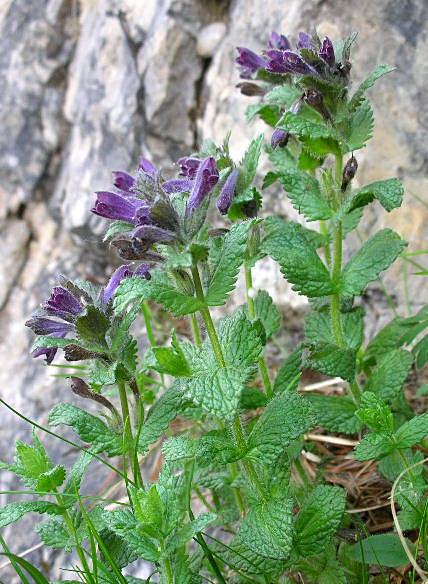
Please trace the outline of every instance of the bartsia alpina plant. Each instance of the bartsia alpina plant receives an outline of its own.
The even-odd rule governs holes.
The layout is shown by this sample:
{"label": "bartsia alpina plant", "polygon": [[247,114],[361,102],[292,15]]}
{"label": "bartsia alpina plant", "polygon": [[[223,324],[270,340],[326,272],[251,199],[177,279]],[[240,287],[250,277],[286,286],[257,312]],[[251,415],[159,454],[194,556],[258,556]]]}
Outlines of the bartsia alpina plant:
{"label": "bartsia alpina plant", "polygon": [[[274,31],[261,55],[240,46],[237,61],[241,92],[255,101],[248,106],[247,122],[258,116],[270,129],[252,140],[240,161],[231,156],[228,137],[220,146],[209,140],[197,151],[177,160],[173,177],[143,157],[134,174],[114,170],[112,187],[96,193],[92,212],[106,221],[105,243],[115,249],[121,261],[104,286],[63,278],[27,324],[36,335],[32,354],[63,370],[76,403],[57,403],[47,419],[50,427],[69,426],[79,438],[68,443],[81,453],[70,470],[50,459],[37,432],[31,445],[18,441],[14,460],[0,465],[22,479],[25,501],[12,502],[0,509],[0,528],[13,523],[30,511],[45,515],[36,528],[43,545],[74,552],[72,582],[133,584],[156,581],[165,584],[302,582],[332,584],[378,582],[378,573],[411,574],[409,583],[421,569],[428,484],[422,461],[428,432],[428,414],[415,415],[403,389],[411,369],[421,369],[428,361],[428,306],[408,318],[397,316],[369,340],[364,333],[365,288],[404,253],[406,242],[390,228],[379,230],[343,259],[347,235],[357,229],[366,207],[378,203],[388,212],[401,206],[404,190],[398,178],[383,178],[363,186],[356,158],[373,134],[373,112],[366,92],[392,68],[381,64],[355,89],[351,83],[351,49],[356,35],[339,40],[301,32],[296,40]],[[330,441],[342,444],[341,461],[352,458],[359,475],[377,462],[377,472],[394,486],[392,499],[399,510],[397,520],[408,536],[407,542],[400,531],[371,535],[362,494],[342,488],[334,451],[319,448],[313,437],[323,440],[323,432]],[[253,268],[266,257],[275,262],[291,287],[310,301],[302,341],[285,355],[283,318],[267,290],[253,288]],[[105,464],[118,479],[117,502],[104,493],[81,494],[81,485],[90,465]],[[302,223],[267,213],[264,203],[270,191],[289,202],[301,216]],[[303,391],[302,374],[308,370],[312,376],[340,379],[340,391]],[[151,567],[148,581],[131,576],[128,566],[140,561]],[[227,303],[243,270],[247,299]],[[42,572],[11,555],[16,572],[26,570],[45,584]],[[214,320],[212,310],[224,306],[222,318]],[[326,459],[334,469],[334,484],[326,470]],[[280,364],[271,356],[280,353]]]}

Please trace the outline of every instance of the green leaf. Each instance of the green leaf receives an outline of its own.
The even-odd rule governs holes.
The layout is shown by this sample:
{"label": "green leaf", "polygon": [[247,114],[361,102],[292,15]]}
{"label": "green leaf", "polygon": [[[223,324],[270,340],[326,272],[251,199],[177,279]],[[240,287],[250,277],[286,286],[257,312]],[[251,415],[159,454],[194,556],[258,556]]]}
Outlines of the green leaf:
{"label": "green leaf", "polygon": [[268,340],[280,330],[281,322],[281,313],[274,303],[268,292],[263,290],[259,290],[254,301],[256,318],[262,322],[266,335],[266,339]]}
{"label": "green leaf", "polygon": [[379,78],[395,70],[395,68],[387,65],[379,65],[370,75],[359,87],[355,93],[352,97],[349,103],[349,108],[351,111],[357,108],[361,102],[367,90],[371,88]]}
{"label": "green leaf", "polygon": [[364,391],[361,400],[360,406],[357,412],[358,418],[365,424],[375,431],[386,433],[392,433],[394,426],[394,421],[392,413],[389,407],[379,398],[373,393],[369,391]]}
{"label": "green leaf", "polygon": [[130,510],[116,510],[103,513],[103,518],[108,528],[125,541],[132,551],[133,551],[140,557],[151,562],[157,562],[160,557],[160,551],[158,546],[158,542],[144,532]]}
{"label": "green leaf", "polygon": [[9,468],[23,479],[24,483],[30,486],[35,486],[38,479],[42,474],[49,472],[52,468],[52,464],[42,443],[33,430],[33,445],[27,444],[21,441],[17,441],[16,448],[15,464]]}
{"label": "green leaf", "polygon": [[56,426],[61,424],[69,426],[77,433],[84,442],[91,444],[91,449],[94,453],[105,452],[110,456],[115,456],[122,452],[122,435],[112,431],[106,425],[100,418],[92,415],[85,411],[70,404],[64,403],[60,403],[53,408],[49,415],[48,422],[50,426]]}
{"label": "green leaf", "polygon": [[244,410],[258,409],[267,405],[267,398],[265,394],[259,389],[255,387],[244,387],[241,394],[240,404],[240,408]]}
{"label": "green leaf", "polygon": [[264,141],[264,135],[260,134],[257,138],[253,139],[242,160],[240,164],[240,171],[237,183],[237,192],[239,193],[245,191],[251,186],[255,177],[263,143]]}
{"label": "green leaf", "polygon": [[58,465],[48,471],[41,474],[39,476],[36,483],[36,490],[40,492],[51,492],[55,491],[58,487],[62,485],[65,479],[66,473],[64,466]]}
{"label": "green leaf", "polygon": [[231,543],[231,548],[246,549],[263,557],[279,560],[288,558],[290,553],[293,541],[293,531],[292,520],[293,500],[290,498],[280,498],[278,497],[259,503],[252,507],[247,515],[241,524],[240,530]]}
{"label": "green leaf", "polygon": [[172,553],[179,548],[186,545],[191,540],[200,532],[216,520],[217,516],[213,513],[203,513],[177,530],[169,540],[168,540],[166,545],[167,553]]}
{"label": "green leaf", "polygon": [[175,286],[164,272],[160,270],[153,270],[151,273],[151,279],[147,280],[142,278],[127,278],[122,281],[115,293],[114,305],[116,313],[122,313],[128,305],[136,302],[140,303],[144,300],[151,299],[162,305],[168,310],[177,316],[183,316],[197,311],[201,309],[203,305],[199,300],[192,296],[186,294]]}
{"label": "green leaf", "polygon": [[324,138],[329,139],[327,138],[337,139],[337,134],[335,130],[325,124],[309,120],[302,117],[291,112],[286,112],[283,117],[276,126],[300,137],[312,139]]}
{"label": "green leaf", "polygon": [[294,290],[309,297],[316,297],[334,294],[335,288],[327,268],[318,255],[308,239],[302,226],[293,222],[286,222],[276,217],[269,217],[264,221],[265,237],[262,243],[262,250],[279,263],[282,273],[293,286]]}
{"label": "green leaf", "polygon": [[360,461],[365,461],[375,459],[379,459],[389,454],[394,450],[394,446],[388,436],[382,433],[377,433],[373,432],[365,436],[358,445],[354,449],[355,458]]}
{"label": "green leaf", "polygon": [[281,116],[280,108],[274,105],[270,105],[262,103],[248,106],[245,113],[246,118],[249,123],[252,120],[257,116],[261,119],[268,125],[274,128]]}
{"label": "green leaf", "polygon": [[309,394],[306,399],[308,400],[317,416],[317,423],[325,429],[331,432],[335,432],[347,434],[356,434],[361,430],[362,426],[359,420],[356,416],[356,407],[352,399],[345,397],[341,397],[322,395]]}
{"label": "green leaf", "polygon": [[[306,319],[305,328],[305,337],[311,342],[315,344],[328,343],[329,345],[334,337],[331,325],[331,317],[329,308],[320,310],[313,310]],[[348,312],[341,313],[341,322],[345,339],[347,344],[351,349],[358,350],[362,343],[363,339],[363,312],[361,308],[357,307]]]}
{"label": "green leaf", "polygon": [[299,384],[302,366],[302,350],[299,346],[293,353],[291,353],[280,368],[275,379],[273,390],[274,394],[292,391],[296,390]]}
{"label": "green leaf", "polygon": [[68,479],[64,487],[62,494],[64,502],[66,506],[73,504],[76,498],[75,496],[79,493],[80,487],[86,470],[88,466],[94,459],[90,451],[88,452],[83,452],[78,458],[72,467],[68,475]]}
{"label": "green leaf", "polygon": [[349,119],[349,126],[346,132],[346,151],[351,152],[363,148],[373,135],[374,120],[374,116],[372,108],[368,100],[364,99],[352,113]]}
{"label": "green leaf", "polygon": [[406,245],[399,235],[390,229],[383,229],[366,241],[356,254],[352,257],[343,270],[341,278],[341,289],[342,293],[348,296],[358,295],[362,292],[369,282],[377,279],[381,272],[387,269],[399,255]]}
{"label": "green leaf", "polygon": [[68,530],[63,518],[59,517],[60,518],[53,518],[38,524],[36,530],[42,542],[47,546],[56,549],[63,549],[70,552],[76,544],[75,538],[71,536]]}
{"label": "green leaf", "polygon": [[345,491],[338,487],[323,485],[315,487],[315,488],[305,501],[295,520],[295,534],[294,545],[301,556],[305,557],[322,553],[330,538],[332,538],[341,523],[345,509],[346,497]]}
{"label": "green leaf", "polygon": [[95,343],[102,346],[105,345],[105,336],[109,328],[110,324],[108,319],[99,309],[92,305],[88,305],[86,308],[85,313],[77,318],[75,323],[76,329],[81,339],[89,343]]}
{"label": "green leaf", "polygon": [[375,199],[389,212],[392,210],[401,206],[404,194],[404,189],[400,180],[396,178],[391,178],[369,184],[362,188],[352,194],[351,200],[348,206],[350,212],[358,208],[364,207]]}
{"label": "green leaf", "polygon": [[428,433],[428,413],[424,413],[424,414],[417,416],[400,426],[396,432],[394,438],[399,449],[408,448],[420,442]]}
{"label": "green leaf", "polygon": [[[369,564],[379,565],[393,568],[410,564],[409,560],[398,535],[393,533],[386,533],[388,534],[373,535],[349,547],[348,552],[348,556],[354,561]],[[407,545],[414,555],[415,552],[414,546],[410,541],[406,540]]]}
{"label": "green leaf", "polygon": [[115,235],[133,230],[136,227],[131,223],[127,223],[129,222],[118,220],[114,220],[109,226],[103,238],[103,243],[114,237]]}
{"label": "green leaf", "polygon": [[393,400],[399,395],[402,387],[409,373],[413,361],[413,357],[411,353],[401,349],[396,349],[381,357],[376,368],[372,371],[370,376],[365,385],[364,390],[372,392],[382,399],[387,400]]}
{"label": "green leaf", "polygon": [[291,392],[284,392],[277,395],[268,405],[254,426],[248,439],[248,449],[252,457],[258,457],[263,464],[272,464],[290,443],[309,430],[315,423],[314,413],[308,401],[298,394]]}
{"label": "green leaf", "polygon": [[159,365],[159,371],[162,373],[166,373],[176,377],[189,376],[191,372],[187,363],[183,355],[176,352],[173,348],[165,347],[154,347],[153,352]]}
{"label": "green leaf", "polygon": [[265,94],[264,99],[266,102],[288,109],[301,97],[301,91],[295,86],[291,84],[284,84],[273,87],[269,92]]}
{"label": "green leaf", "polygon": [[234,289],[240,268],[244,260],[247,246],[248,233],[253,221],[247,221],[234,224],[224,238],[221,246],[211,248],[209,257],[210,273],[206,294],[206,301],[209,306],[220,306],[225,303],[231,291]]}
{"label": "green leaf", "polygon": [[316,178],[305,172],[294,169],[289,169],[279,175],[279,179],[283,186],[294,207],[298,212],[303,214],[308,221],[325,220],[331,218],[333,212],[323,194]]}
{"label": "green leaf", "polygon": [[30,501],[26,502],[15,502],[6,504],[0,508],[0,528],[2,528],[17,521],[27,513],[31,512],[35,512],[40,514],[59,515],[63,512],[63,509],[54,503],[43,501]]}
{"label": "green leaf", "polygon": [[138,448],[139,452],[143,454],[146,453],[149,445],[157,441],[167,429],[170,423],[182,410],[188,402],[188,398],[185,397],[181,389],[175,385],[169,387],[165,392],[154,404],[149,411],[144,423],[139,437]]}
{"label": "green leaf", "polygon": [[257,322],[251,322],[243,308],[238,308],[235,312],[221,320],[218,326],[218,334],[226,363],[232,368],[239,369],[245,381],[250,377],[263,348],[260,336]]}
{"label": "green leaf", "polygon": [[76,339],[70,339],[60,338],[45,336],[41,335],[36,338],[31,348],[31,352],[32,352],[41,347],[45,348],[49,348],[54,347],[63,348],[71,344],[75,344],[80,345],[79,341]]}
{"label": "green leaf", "polygon": [[313,344],[309,346],[309,351],[304,360],[304,366],[327,375],[340,377],[350,382],[354,379],[356,367],[356,351],[353,349],[339,346],[332,343],[323,342],[325,343]]}

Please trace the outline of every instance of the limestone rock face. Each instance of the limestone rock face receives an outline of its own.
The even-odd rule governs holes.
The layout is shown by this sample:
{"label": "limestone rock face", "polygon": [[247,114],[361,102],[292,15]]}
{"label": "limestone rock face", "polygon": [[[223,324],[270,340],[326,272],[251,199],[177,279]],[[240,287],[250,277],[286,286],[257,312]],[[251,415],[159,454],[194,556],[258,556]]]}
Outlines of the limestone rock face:
{"label": "limestone rock face", "polygon": [[[428,5],[425,0],[362,0],[357,4],[340,0],[203,0],[2,0],[0,7],[0,70],[3,82],[0,94],[0,316],[0,384],[2,397],[31,417],[44,421],[51,405],[68,394],[67,383],[28,356],[32,336],[23,324],[33,309],[45,298],[59,273],[105,282],[112,257],[98,238],[106,223],[89,213],[95,190],[110,186],[110,170],[134,168],[142,154],[167,168],[181,155],[185,155],[209,136],[220,142],[230,129],[232,152],[238,161],[249,141],[263,126],[242,124],[246,106],[258,99],[243,97],[235,87],[238,79],[234,64],[236,44],[261,50],[273,28],[294,36],[317,25],[319,32],[341,37],[357,29],[360,33],[353,53],[353,77],[355,85],[380,62],[396,65],[397,71],[382,80],[373,95],[376,116],[375,137],[365,152],[357,154],[360,167],[357,179],[362,183],[392,176],[403,177],[407,192],[404,210],[387,214],[379,207],[368,213],[360,235],[364,239],[375,226],[392,226],[410,242],[411,249],[425,249],[428,232],[425,200],[428,184],[428,102],[426,98],[428,82]],[[292,293],[271,262],[263,262],[257,270],[255,286],[269,287],[285,310],[302,308],[302,298]],[[28,428],[3,407],[0,411],[0,459],[11,459],[12,435],[28,436]],[[388,293],[396,298],[400,312],[404,311],[403,275],[416,269],[401,262],[383,280]],[[272,189],[266,193],[265,208],[296,216],[281,194]],[[427,289],[425,281],[416,277],[409,280],[409,294],[415,306],[424,301]],[[10,532],[5,535],[16,552],[36,542],[23,527],[24,538]],[[16,486],[3,472],[0,488]],[[11,573],[2,572],[0,578],[13,583]],[[378,317],[385,319],[389,313],[381,308]],[[51,441],[54,456],[58,456],[58,446]],[[368,305],[375,291],[368,295]]]}

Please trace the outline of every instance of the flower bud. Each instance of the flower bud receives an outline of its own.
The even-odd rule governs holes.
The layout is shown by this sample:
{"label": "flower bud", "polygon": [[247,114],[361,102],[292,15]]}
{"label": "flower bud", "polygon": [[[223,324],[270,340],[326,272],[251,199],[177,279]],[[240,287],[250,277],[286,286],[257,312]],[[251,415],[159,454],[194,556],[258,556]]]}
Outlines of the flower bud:
{"label": "flower bud", "polygon": [[326,121],[332,118],[324,103],[324,99],[322,94],[320,91],[313,89],[308,89],[305,94],[303,100],[310,106],[321,114]]}
{"label": "flower bud", "polygon": [[347,162],[344,168],[343,173],[341,189],[343,191],[345,191],[347,187],[356,174],[358,167],[358,163],[355,157],[352,155],[350,159]]}
{"label": "flower bud", "polygon": [[119,418],[119,414],[113,404],[104,396],[98,393],[92,391],[83,379],[76,377],[71,377],[71,388],[72,392],[80,397],[94,401],[104,406],[110,410],[115,416],[115,417]]}
{"label": "flower bud", "polygon": [[271,145],[274,149],[278,147],[282,148],[286,147],[289,139],[289,132],[286,131],[282,129],[276,128],[278,129],[275,129],[271,137]]}

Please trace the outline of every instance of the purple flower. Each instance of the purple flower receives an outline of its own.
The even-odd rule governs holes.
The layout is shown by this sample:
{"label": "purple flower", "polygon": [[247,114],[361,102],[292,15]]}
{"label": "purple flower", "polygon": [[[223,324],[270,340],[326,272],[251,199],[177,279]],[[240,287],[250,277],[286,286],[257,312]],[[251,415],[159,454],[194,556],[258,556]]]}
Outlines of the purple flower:
{"label": "purple flower", "polygon": [[238,52],[239,54],[236,60],[240,73],[240,77],[244,79],[248,79],[252,78],[257,71],[266,67],[266,63],[265,59],[258,55],[254,52],[244,47],[237,47]]}
{"label": "purple flower", "polygon": [[201,162],[201,160],[197,158],[193,157],[181,157],[177,162],[180,168],[180,176],[185,177],[191,180],[195,178],[198,168]]}
{"label": "purple flower", "polygon": [[284,60],[283,51],[275,49],[269,50],[266,54],[268,58],[266,66],[267,70],[273,73],[281,74],[290,73],[289,67],[285,64]]}
{"label": "purple flower", "polygon": [[189,179],[183,178],[181,179],[172,179],[167,181],[162,184],[162,188],[166,193],[171,194],[176,193],[187,192],[191,190],[192,186],[192,181]]}
{"label": "purple flower", "polygon": [[27,327],[31,328],[36,335],[51,336],[56,336],[65,337],[66,334],[74,330],[74,325],[68,322],[64,322],[55,320],[41,316],[34,316],[25,323]]}
{"label": "purple flower", "polygon": [[134,177],[127,173],[122,171],[115,171],[112,173],[114,181],[114,186],[125,194],[131,194],[131,190],[135,182]]}
{"label": "purple flower", "polygon": [[219,175],[215,160],[213,157],[206,157],[200,164],[197,171],[189,198],[187,202],[186,213],[191,215],[195,209],[197,209],[205,198],[211,191],[218,181]]}
{"label": "purple flower", "polygon": [[268,43],[268,47],[272,49],[287,50],[291,49],[291,45],[286,36],[278,33],[272,30],[271,37]]}
{"label": "purple flower", "polygon": [[217,200],[217,207],[220,213],[223,215],[227,214],[229,208],[232,202],[236,187],[237,181],[239,174],[239,169],[233,169],[226,180],[222,188],[219,196]]}
{"label": "purple flower", "polygon": [[139,169],[140,169],[149,177],[154,180],[155,180],[156,177],[158,173],[158,171],[154,165],[148,160],[142,157],[139,163]]}
{"label": "purple flower", "polygon": [[47,315],[55,316],[71,322],[83,311],[83,304],[68,290],[61,286],[55,286],[49,299],[42,303],[42,307]]}
{"label": "purple flower", "polygon": [[[31,354],[33,358],[36,358],[40,356],[45,356],[45,361],[47,365],[51,364],[58,350],[56,347],[47,348],[43,347],[38,347],[40,348],[35,349]],[[63,336],[61,335],[49,335],[49,336],[62,338],[61,337]]]}
{"label": "purple flower", "polygon": [[278,147],[284,147],[287,145],[289,138],[289,133],[286,131],[282,129],[276,128],[278,129],[275,129],[271,137],[271,145],[274,149]]}
{"label": "purple flower", "polygon": [[311,36],[304,32],[300,32],[298,36],[297,48],[300,49],[308,49],[313,50],[314,48],[313,41],[311,37]]}
{"label": "purple flower", "polygon": [[322,44],[321,48],[319,52],[319,56],[331,67],[334,67],[335,63],[335,56],[333,44],[329,37],[325,37]]}
{"label": "purple flower", "polygon": [[113,297],[121,281],[132,276],[143,277],[150,280],[149,265],[147,264],[141,264],[138,268],[134,270],[131,266],[127,265],[123,265],[116,269],[110,278],[108,282],[103,291],[103,302],[107,304]]}
{"label": "purple flower", "polygon": [[148,224],[146,225],[138,226],[133,232],[133,237],[151,243],[167,243],[172,241],[176,238],[176,234],[166,229],[164,229],[155,225]]}
{"label": "purple flower", "polygon": [[95,214],[108,219],[121,220],[131,223],[136,223],[136,217],[138,210],[141,214],[141,209],[148,206],[143,200],[133,197],[125,197],[113,192],[103,191],[96,192],[97,198],[94,207],[90,210]]}

